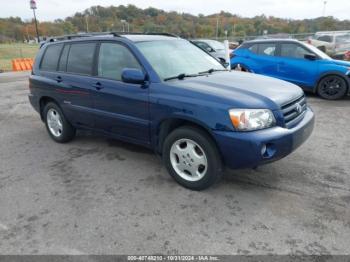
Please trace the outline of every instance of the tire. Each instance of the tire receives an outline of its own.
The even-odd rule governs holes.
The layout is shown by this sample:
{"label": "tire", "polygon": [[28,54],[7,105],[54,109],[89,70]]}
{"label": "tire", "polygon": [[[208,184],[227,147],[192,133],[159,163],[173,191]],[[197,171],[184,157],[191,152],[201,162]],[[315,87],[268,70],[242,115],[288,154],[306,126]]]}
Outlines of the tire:
{"label": "tire", "polygon": [[176,182],[185,187],[192,190],[203,190],[211,186],[221,178],[223,166],[219,152],[215,144],[208,134],[199,128],[189,126],[185,126],[176,129],[167,136],[163,145],[163,161],[170,175],[174,178]]}
{"label": "tire", "polygon": [[67,142],[71,140],[75,137],[76,131],[74,127],[67,121],[62,111],[56,103],[50,102],[45,105],[45,106],[43,110],[43,117],[46,127],[47,130],[51,138],[55,141],[59,143],[63,143]]}
{"label": "tire", "polygon": [[345,79],[339,76],[335,75],[330,75],[326,76],[320,80],[317,86],[317,93],[321,98],[329,100],[336,100],[341,98],[345,96],[348,87]]}
{"label": "tire", "polygon": [[251,73],[251,71],[244,66],[243,66],[240,64],[235,64],[237,65],[233,65],[231,68],[232,70],[244,72]]}

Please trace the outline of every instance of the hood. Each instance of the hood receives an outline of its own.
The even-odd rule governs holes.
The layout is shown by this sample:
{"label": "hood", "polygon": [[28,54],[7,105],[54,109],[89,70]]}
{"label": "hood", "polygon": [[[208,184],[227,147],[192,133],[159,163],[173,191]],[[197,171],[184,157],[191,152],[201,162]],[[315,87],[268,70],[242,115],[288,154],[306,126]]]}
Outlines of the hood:
{"label": "hood", "polygon": [[284,81],[273,78],[260,75],[235,71],[229,72],[217,72],[210,75],[190,78],[186,78],[183,80],[175,80],[167,84],[196,92],[208,94],[222,99],[234,101],[236,105],[240,105],[252,108],[260,108],[267,104],[271,104],[271,101],[275,103],[278,107],[298,98],[303,95],[302,89],[295,85]]}
{"label": "hood", "polygon": [[350,67],[350,62],[341,60],[332,60],[335,64],[347,67]]}

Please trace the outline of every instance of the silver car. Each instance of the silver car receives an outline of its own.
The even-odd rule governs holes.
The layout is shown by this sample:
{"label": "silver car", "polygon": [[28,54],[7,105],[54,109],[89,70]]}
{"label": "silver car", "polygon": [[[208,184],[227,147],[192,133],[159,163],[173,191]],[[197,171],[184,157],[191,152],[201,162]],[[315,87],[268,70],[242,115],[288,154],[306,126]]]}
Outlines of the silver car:
{"label": "silver car", "polygon": [[227,62],[225,56],[225,48],[224,44],[218,41],[209,39],[196,39],[191,41],[196,45],[209,53],[216,58],[222,63],[226,63]]}

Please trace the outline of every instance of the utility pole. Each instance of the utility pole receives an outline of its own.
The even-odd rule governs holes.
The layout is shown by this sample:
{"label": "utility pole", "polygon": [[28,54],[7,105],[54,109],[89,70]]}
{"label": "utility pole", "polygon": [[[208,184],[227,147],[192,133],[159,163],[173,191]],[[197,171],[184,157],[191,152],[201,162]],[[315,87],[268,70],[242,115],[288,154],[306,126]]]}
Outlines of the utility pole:
{"label": "utility pole", "polygon": [[327,1],[324,1],[323,4],[324,4],[323,9],[323,15],[321,16],[325,17],[326,11],[326,9]]}
{"label": "utility pole", "polygon": [[125,32],[127,29],[127,32],[131,32],[130,31],[129,21],[128,23],[127,21],[123,19],[121,20],[120,20],[122,24],[123,28],[123,32]]}
{"label": "utility pole", "polygon": [[87,34],[89,31],[89,26],[88,17],[86,14],[85,16],[86,30]]}
{"label": "utility pole", "polygon": [[35,25],[37,38],[38,44],[40,41],[38,27],[37,22],[36,15],[35,11],[37,8],[35,0],[30,0],[30,8],[33,10]]}
{"label": "utility pole", "polygon": [[217,15],[216,26],[216,38],[218,41],[218,37],[219,25],[219,15]]}

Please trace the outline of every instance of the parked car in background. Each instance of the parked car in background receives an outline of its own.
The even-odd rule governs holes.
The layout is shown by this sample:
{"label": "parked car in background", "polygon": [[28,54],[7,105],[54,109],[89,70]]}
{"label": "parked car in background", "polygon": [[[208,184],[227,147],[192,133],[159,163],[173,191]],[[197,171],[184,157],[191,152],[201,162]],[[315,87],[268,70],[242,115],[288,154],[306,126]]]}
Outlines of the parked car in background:
{"label": "parked car in background", "polygon": [[308,43],[318,48],[322,51],[326,53],[333,58],[339,59],[343,59],[344,58],[347,51],[350,51],[350,31],[325,31],[323,32],[318,32],[312,37],[308,40]]}
{"label": "parked car in background", "polygon": [[239,65],[242,70],[273,77],[288,81],[298,85],[308,91],[314,92],[323,98],[332,100],[341,98],[349,93],[350,79],[350,62],[334,60],[314,46],[291,39],[268,39],[266,40],[259,40],[247,41],[234,51],[231,60],[231,68],[235,68]]}
{"label": "parked car in background", "polygon": [[56,39],[43,45],[37,55],[30,79],[30,102],[42,119],[51,138],[58,143],[67,142],[74,138],[77,129],[86,129],[95,131],[107,136],[148,147],[161,155],[168,171],[177,182],[185,187],[195,190],[205,189],[217,181],[221,176],[224,166],[231,168],[249,168],[279,160],[289,154],[302,144],[310,135],[314,126],[314,114],[307,104],[303,91],[295,85],[269,77],[228,71],[214,58],[187,40],[166,35],[123,35],[107,34],[94,37],[90,35],[71,37],[65,40]]}
{"label": "parked car in background", "polygon": [[193,42],[193,43],[204,50],[209,53],[213,56],[217,58],[221,63],[226,63],[226,57],[225,48],[224,44],[218,41],[209,39],[196,39],[191,41]]}

